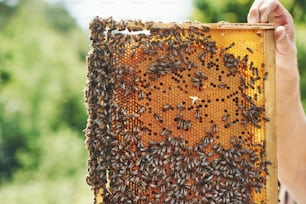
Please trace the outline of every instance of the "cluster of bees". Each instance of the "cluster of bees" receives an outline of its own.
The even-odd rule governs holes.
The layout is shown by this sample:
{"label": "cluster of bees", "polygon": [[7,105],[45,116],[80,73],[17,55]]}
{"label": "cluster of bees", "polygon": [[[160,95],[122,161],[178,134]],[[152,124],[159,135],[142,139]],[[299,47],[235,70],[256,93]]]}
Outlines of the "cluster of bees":
{"label": "cluster of bees", "polygon": [[224,32],[212,35],[211,27],[199,23],[169,24],[135,21],[116,21],[111,18],[103,19],[97,17],[90,23],[92,48],[88,56],[88,70],[85,97],[88,113],[88,122],[86,130],[86,143],[89,151],[87,183],[93,188],[96,194],[103,194],[100,201],[96,198],[96,203],[254,203],[254,196],[262,194],[258,203],[265,203],[265,188],[271,162],[266,160],[266,150],[264,134],[264,124],[270,120],[265,114],[263,84],[268,76],[263,63],[250,61],[251,55],[255,52],[254,48],[245,47],[243,57],[231,50],[238,45],[232,42],[224,46],[218,44],[213,35],[225,36]]}

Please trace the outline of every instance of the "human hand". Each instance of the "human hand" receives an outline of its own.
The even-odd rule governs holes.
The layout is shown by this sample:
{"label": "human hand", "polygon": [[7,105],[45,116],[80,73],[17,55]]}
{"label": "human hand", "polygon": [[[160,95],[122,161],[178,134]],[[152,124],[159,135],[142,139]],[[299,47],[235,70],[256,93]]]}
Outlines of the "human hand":
{"label": "human hand", "polygon": [[277,98],[278,107],[282,107],[285,104],[280,104],[283,100],[285,96],[289,96],[294,95],[299,96],[299,77],[297,65],[297,51],[295,41],[295,33],[294,22],[292,16],[278,0],[255,0],[249,11],[248,18],[248,23],[264,23],[268,22],[270,16],[274,18],[275,28],[275,33],[274,33],[276,45],[275,60],[276,66],[277,94],[278,100]]}
{"label": "human hand", "polygon": [[306,140],[303,136],[305,136],[305,129],[297,128],[305,126],[305,117],[300,100],[299,81],[299,77],[297,61],[297,54],[295,40],[295,31],[293,19],[291,15],[278,0],[255,0],[249,11],[248,18],[248,23],[267,23],[270,16],[274,17],[275,29],[274,35],[276,44],[275,56],[276,68],[276,105],[277,109],[276,120],[277,131],[278,167],[279,179],[288,189],[291,194],[299,201],[306,202],[298,199],[305,198],[304,193],[299,189],[305,189],[305,180],[300,178],[305,178],[304,174],[296,173],[304,170],[299,169],[301,165],[298,160],[294,160],[291,158],[297,158],[301,155],[305,155],[305,142],[300,142]]}
{"label": "human hand", "polygon": [[278,178],[284,185],[298,203],[306,203],[306,198],[305,194],[306,184],[305,178],[306,178],[305,162],[306,154],[305,148],[306,138],[306,118],[300,98],[299,76],[297,60],[297,54],[295,40],[295,32],[293,19],[291,15],[278,0],[255,0],[249,11],[248,18],[249,23],[267,23],[270,16],[274,17],[275,29],[274,33],[276,45],[275,59],[276,65],[276,105],[277,109],[276,120],[277,148],[278,164]]}
{"label": "human hand", "polygon": [[268,22],[269,16],[273,16],[275,25],[276,26],[275,30],[276,52],[276,60],[278,60],[278,57],[284,58],[289,57],[291,58],[296,55],[295,36],[295,32],[293,19],[291,15],[278,0],[255,0],[249,11],[248,16],[248,23],[264,23]]}

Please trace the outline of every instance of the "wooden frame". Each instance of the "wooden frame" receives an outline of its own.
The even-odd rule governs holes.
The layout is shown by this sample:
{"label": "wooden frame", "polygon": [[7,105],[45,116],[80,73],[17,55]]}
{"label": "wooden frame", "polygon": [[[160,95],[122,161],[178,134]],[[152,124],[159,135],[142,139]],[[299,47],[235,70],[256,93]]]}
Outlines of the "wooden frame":
{"label": "wooden frame", "polygon": [[[101,19],[97,17],[91,24],[92,49],[88,57],[88,80],[86,90],[86,102],[88,110],[88,122],[86,132],[86,141],[89,152],[89,174],[87,181],[95,193],[95,203],[102,203],[107,201],[145,203],[152,200],[166,202],[172,200],[161,189],[155,190],[155,183],[147,182],[148,187],[142,191],[134,175],[143,174],[137,165],[130,164],[128,171],[119,179],[125,187],[119,188],[121,184],[115,181],[122,169],[126,168],[115,155],[121,154],[130,163],[142,159],[137,154],[147,154],[139,150],[139,145],[143,149],[178,138],[194,149],[202,139],[212,139],[206,145],[215,150],[215,156],[210,157],[208,162],[217,162],[222,159],[231,146],[242,148],[242,153],[249,152],[243,158],[257,160],[252,164],[262,180],[257,180],[252,176],[254,183],[248,181],[248,195],[252,201],[268,203],[277,203],[277,175],[275,111],[275,59],[274,24],[234,24],[223,22],[215,24],[202,24],[195,21],[181,24],[171,23],[131,21],[115,21],[111,19]],[[185,104],[186,100],[191,100],[190,111],[184,113],[177,107],[182,100]],[[183,198],[190,201],[204,196],[198,196],[193,191]],[[205,178],[208,182],[211,178],[216,184],[218,176],[213,174]],[[228,138],[233,135],[239,136],[239,145]],[[216,196],[215,200],[219,200],[234,202],[229,198]],[[122,131],[133,135],[132,139],[127,140]],[[187,179],[187,185],[195,185],[195,179]],[[168,163],[164,174],[170,174],[171,170]],[[147,93],[144,83],[153,85]],[[170,86],[175,87],[179,89],[171,93]],[[200,111],[206,115],[204,119],[200,119]],[[164,90],[163,84],[169,85],[169,90]],[[171,56],[167,62],[162,55]],[[194,118],[194,108],[199,112]],[[142,95],[141,89],[146,93],[145,99]],[[166,65],[163,69],[156,68],[157,64],[162,67]],[[169,153],[175,148],[170,145]],[[185,146],[181,151],[187,154]],[[130,193],[126,194],[122,189],[126,189]],[[208,154],[208,150],[204,150],[203,154]],[[172,178],[174,184],[179,182]],[[169,113],[169,108],[174,113]],[[263,182],[260,186],[257,182]],[[158,124],[163,124],[163,128]],[[209,197],[204,199],[214,199]],[[187,47],[186,42],[190,43]]]}

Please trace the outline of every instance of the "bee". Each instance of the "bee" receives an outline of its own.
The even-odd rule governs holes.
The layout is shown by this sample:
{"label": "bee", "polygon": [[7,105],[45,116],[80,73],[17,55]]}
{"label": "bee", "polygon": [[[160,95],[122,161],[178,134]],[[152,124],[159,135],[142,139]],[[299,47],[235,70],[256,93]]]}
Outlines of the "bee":
{"label": "bee", "polygon": [[268,72],[265,72],[263,78],[263,80],[266,80],[268,76]]}
{"label": "bee", "polygon": [[195,113],[195,117],[196,119],[200,119],[201,117],[201,113],[199,109],[197,109]]}
{"label": "bee", "polygon": [[254,68],[257,79],[259,78],[259,73],[258,68]]}
{"label": "bee", "polygon": [[262,62],[261,67],[264,68],[265,66],[264,62],[263,64]]}
{"label": "bee", "polygon": [[235,42],[233,42],[228,46],[228,50],[229,49],[235,46]]}
{"label": "bee", "polygon": [[217,124],[213,124],[212,129],[213,133],[218,133],[219,131]]}
{"label": "bee", "polygon": [[199,71],[195,72],[195,77],[199,79],[203,79],[207,80],[208,78],[208,77],[204,72],[200,72]]}
{"label": "bee", "polygon": [[147,22],[145,23],[147,31],[148,29],[149,31],[154,24],[154,22],[152,21]]}
{"label": "bee", "polygon": [[200,61],[204,61],[204,58],[206,54],[206,51],[203,52],[198,55],[198,57]]}
{"label": "bee", "polygon": [[158,122],[162,122],[162,120],[161,116],[156,113],[153,114],[153,115],[156,121]]}
{"label": "bee", "polygon": [[191,121],[189,120],[185,121],[183,121],[183,128],[186,132],[189,128],[190,130],[191,125]]}
{"label": "bee", "polygon": [[249,57],[250,56],[246,55],[242,58],[242,62],[247,63],[249,58]]}
{"label": "bee", "polygon": [[260,95],[262,93],[261,86],[257,86],[257,90]]}
{"label": "bee", "polygon": [[234,123],[233,122],[229,122],[225,124],[224,127],[224,128],[228,128],[232,126]]}
{"label": "bee", "polygon": [[219,88],[223,89],[227,87],[227,84],[223,83],[219,83],[221,84],[218,84],[218,88]]}
{"label": "bee", "polygon": [[201,86],[202,82],[201,79],[197,78],[193,77],[195,78],[192,78],[191,80],[193,84],[193,86],[197,88]]}
{"label": "bee", "polygon": [[226,114],[222,117],[222,121],[227,121],[230,115],[231,114]]}
{"label": "bee", "polygon": [[135,57],[136,53],[136,50],[134,48],[131,53],[130,57],[133,57],[131,58]]}
{"label": "bee", "polygon": [[267,122],[271,121],[270,120],[270,118],[269,118],[265,116],[264,118],[263,116],[263,120]]}
{"label": "bee", "polygon": [[171,133],[171,131],[169,129],[165,128],[163,128],[162,132],[160,134],[161,136],[170,135]]}
{"label": "bee", "polygon": [[138,111],[139,114],[143,113],[146,109],[146,107],[145,106],[141,106]]}
{"label": "bee", "polygon": [[251,48],[247,47],[246,49],[251,53],[253,54],[253,50]]}
{"label": "bee", "polygon": [[230,45],[222,49],[221,52],[227,51],[228,50],[234,47],[235,46],[235,42],[232,42]]}
{"label": "bee", "polygon": [[185,109],[185,105],[182,103],[178,104],[176,105],[178,106],[176,106],[178,110],[184,110]]}
{"label": "bee", "polygon": [[168,110],[174,110],[174,108],[169,104],[165,104],[162,108],[163,113],[164,112]]}

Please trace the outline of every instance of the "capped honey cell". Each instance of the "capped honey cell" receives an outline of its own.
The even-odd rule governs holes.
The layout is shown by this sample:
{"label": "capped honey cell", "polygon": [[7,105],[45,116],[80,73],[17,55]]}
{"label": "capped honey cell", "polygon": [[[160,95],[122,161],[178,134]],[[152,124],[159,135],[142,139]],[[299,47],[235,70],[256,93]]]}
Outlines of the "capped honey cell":
{"label": "capped honey cell", "polygon": [[111,18],[104,19],[97,17],[90,24],[91,49],[86,60],[88,68],[85,95],[88,117],[86,131],[86,145],[89,153],[87,182],[94,192],[94,203],[277,203],[277,182],[275,120],[275,80],[273,24],[233,24],[229,23],[209,24],[202,24],[198,22],[174,23],[148,22],[125,20],[117,21]]}

